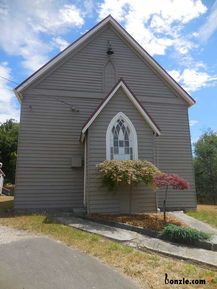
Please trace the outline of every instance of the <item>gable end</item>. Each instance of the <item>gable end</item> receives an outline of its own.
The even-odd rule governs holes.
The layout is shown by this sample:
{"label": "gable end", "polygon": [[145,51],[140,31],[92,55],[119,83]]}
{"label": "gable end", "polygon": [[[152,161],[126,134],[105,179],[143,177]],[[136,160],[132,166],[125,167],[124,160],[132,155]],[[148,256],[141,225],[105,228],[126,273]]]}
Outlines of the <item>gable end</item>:
{"label": "gable end", "polygon": [[22,91],[27,87],[40,76],[51,67],[67,55],[73,50],[79,46],[93,35],[108,23],[110,23],[128,42],[131,46],[135,48],[138,52],[149,64],[156,72],[160,74],[163,79],[171,86],[172,86],[179,95],[187,102],[189,106],[193,105],[195,102],[194,100],[161,66],[153,59],[123,27],[110,15],[109,15],[90,30],[70,45],[38,70],[14,89],[14,91],[18,99],[21,100],[22,98]]}
{"label": "gable end", "polygon": [[138,100],[126,84],[123,79],[120,79],[119,81],[103,101],[97,108],[93,114],[90,117],[86,123],[83,127],[81,133],[81,139],[82,143],[85,137],[85,134],[88,129],[103,109],[115,94],[118,90],[120,88],[122,88],[130,100],[137,109],[156,135],[161,135],[161,131],[157,125],[151,117]]}

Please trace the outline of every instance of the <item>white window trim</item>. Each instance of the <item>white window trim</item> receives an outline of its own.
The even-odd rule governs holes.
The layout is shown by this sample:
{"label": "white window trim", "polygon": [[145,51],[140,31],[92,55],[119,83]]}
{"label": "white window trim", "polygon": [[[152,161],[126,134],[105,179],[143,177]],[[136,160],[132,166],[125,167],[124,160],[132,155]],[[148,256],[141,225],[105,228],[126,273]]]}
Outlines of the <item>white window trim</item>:
{"label": "white window trim", "polygon": [[110,122],[107,129],[106,136],[106,160],[111,160],[110,147],[110,135],[113,125],[115,124],[119,117],[122,117],[126,122],[129,126],[131,133],[132,131],[133,137],[133,160],[137,160],[138,158],[138,150],[137,135],[136,130],[133,124],[129,118],[122,112],[120,112],[116,114]]}

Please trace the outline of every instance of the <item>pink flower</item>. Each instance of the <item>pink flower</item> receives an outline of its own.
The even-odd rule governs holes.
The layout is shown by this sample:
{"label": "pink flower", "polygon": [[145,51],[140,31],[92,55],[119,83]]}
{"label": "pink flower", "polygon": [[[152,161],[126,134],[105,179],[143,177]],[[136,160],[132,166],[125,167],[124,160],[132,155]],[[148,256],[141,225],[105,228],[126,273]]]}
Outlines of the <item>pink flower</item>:
{"label": "pink flower", "polygon": [[182,190],[190,188],[190,187],[189,183],[182,178],[175,174],[163,173],[161,173],[154,177],[154,182],[155,186],[160,188],[165,187],[171,187],[174,189],[178,189]]}

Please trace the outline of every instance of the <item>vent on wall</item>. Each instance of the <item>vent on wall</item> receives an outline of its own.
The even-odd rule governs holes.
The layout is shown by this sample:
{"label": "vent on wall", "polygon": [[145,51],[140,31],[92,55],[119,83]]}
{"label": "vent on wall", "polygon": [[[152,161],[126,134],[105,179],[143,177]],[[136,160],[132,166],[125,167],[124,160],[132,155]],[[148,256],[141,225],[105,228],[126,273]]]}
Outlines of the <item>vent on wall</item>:
{"label": "vent on wall", "polygon": [[115,67],[111,60],[109,60],[106,64],[104,68],[104,88],[105,92],[109,92],[114,85],[115,85],[116,81],[116,72]]}

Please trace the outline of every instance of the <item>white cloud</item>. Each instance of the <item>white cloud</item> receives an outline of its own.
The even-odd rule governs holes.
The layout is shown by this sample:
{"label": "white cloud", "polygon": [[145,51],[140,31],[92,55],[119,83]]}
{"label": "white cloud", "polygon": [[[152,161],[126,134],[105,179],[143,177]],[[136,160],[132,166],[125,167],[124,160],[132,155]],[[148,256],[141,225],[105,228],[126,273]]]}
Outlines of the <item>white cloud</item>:
{"label": "white cloud", "polygon": [[192,69],[187,68],[182,71],[174,70],[168,71],[171,76],[178,82],[189,92],[193,92],[205,87],[212,86],[216,85],[217,81],[217,75],[209,75],[206,71],[202,71],[196,68]]}
{"label": "white cloud", "polygon": [[180,36],[175,39],[174,40],[173,44],[175,48],[178,55],[178,57],[182,57],[182,58],[186,56],[192,49],[197,47],[196,43],[195,43],[191,40],[187,38],[181,37],[183,36]]}
{"label": "white cloud", "polygon": [[19,109],[17,105],[14,101],[14,95],[11,88],[8,80],[6,80],[11,78],[11,71],[6,62],[2,63],[0,63],[0,75],[2,76],[0,79],[0,123],[3,122],[8,119],[12,118],[16,120],[19,120]]}
{"label": "white cloud", "polygon": [[[80,11],[75,5],[71,4],[70,5],[66,4],[61,8],[57,6],[57,1],[49,1],[41,0],[38,6],[33,15],[34,18],[30,18],[29,21],[30,24],[34,30],[43,32],[54,33],[58,30],[59,31],[67,29],[75,26],[80,27],[84,22]],[[34,7],[35,9],[35,4]]]}
{"label": "white cloud", "polygon": [[165,1],[154,0],[150,1],[146,0],[121,0],[117,1],[111,0],[104,0],[99,6],[99,18],[101,19],[110,14],[119,21],[121,21],[128,32],[152,55],[164,55],[169,47],[174,47],[180,53],[186,54],[186,53],[195,46],[190,39],[185,38],[180,34],[185,24],[206,12],[207,9],[201,0],[163,0]]}
{"label": "white cloud", "polygon": [[0,3],[0,25],[1,29],[0,38],[0,47],[8,54],[21,56],[23,66],[31,72],[36,70],[47,61],[49,52],[54,48],[53,43],[51,38],[49,41],[49,37],[57,37],[56,34],[64,33],[75,27],[80,27],[84,22],[80,9],[72,4],[67,4],[63,5],[62,1],[54,0],[39,0],[34,2],[27,0],[16,0],[10,1],[2,0]]}
{"label": "white cloud", "polygon": [[217,29],[217,0],[216,0],[213,5],[211,9],[211,11],[207,18],[206,22],[205,23],[200,29],[197,35],[199,39],[203,41],[207,41],[214,33]]}
{"label": "white cloud", "polygon": [[200,122],[197,120],[190,120],[190,125],[191,127],[194,126]]}
{"label": "white cloud", "polygon": [[84,8],[82,11],[82,15],[90,15],[88,16],[92,15],[92,14],[95,9],[95,5],[94,0],[83,0],[83,4]]}
{"label": "white cloud", "polygon": [[54,40],[53,41],[56,46],[57,46],[60,51],[61,51],[66,48],[69,44],[66,40],[61,37],[56,37],[52,39]]}
{"label": "white cloud", "polygon": [[166,71],[178,82],[180,82],[181,78],[181,74],[180,71],[176,70],[172,70],[170,71]]}

